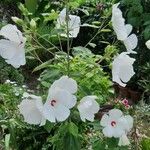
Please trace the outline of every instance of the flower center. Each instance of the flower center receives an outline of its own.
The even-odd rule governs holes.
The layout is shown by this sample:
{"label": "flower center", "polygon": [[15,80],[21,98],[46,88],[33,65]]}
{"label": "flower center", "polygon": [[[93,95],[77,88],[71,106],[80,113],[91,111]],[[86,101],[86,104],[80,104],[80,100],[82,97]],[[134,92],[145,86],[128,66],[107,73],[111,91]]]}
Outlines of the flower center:
{"label": "flower center", "polygon": [[50,104],[52,105],[50,106],[54,106],[56,104],[56,100],[51,100]]}
{"label": "flower center", "polygon": [[114,127],[116,124],[115,120],[114,122],[113,120],[111,123],[111,127],[112,125]]}

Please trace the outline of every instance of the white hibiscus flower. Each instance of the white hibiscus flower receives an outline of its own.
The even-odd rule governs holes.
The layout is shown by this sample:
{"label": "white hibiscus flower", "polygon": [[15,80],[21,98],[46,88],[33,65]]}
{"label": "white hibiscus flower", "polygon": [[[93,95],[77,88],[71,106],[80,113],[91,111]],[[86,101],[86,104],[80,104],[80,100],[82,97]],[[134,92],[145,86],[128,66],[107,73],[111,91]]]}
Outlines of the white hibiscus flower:
{"label": "white hibiscus flower", "polygon": [[149,50],[150,48],[150,40],[149,40],[144,44],[146,45]]}
{"label": "white hibiscus flower", "polygon": [[69,117],[70,113],[70,109],[74,107],[76,103],[76,98],[73,94],[77,91],[77,85],[76,81],[72,79],[67,76],[62,76],[60,79],[55,81],[50,88],[49,91],[46,103],[44,105],[43,114],[47,120],[49,120],[51,122],[56,122],[56,120],[62,122],[60,121],[64,121]]}
{"label": "white hibiscus flower", "polygon": [[135,60],[135,59],[128,56],[129,53],[128,52],[124,52],[122,53],[115,58],[112,65],[112,78],[113,78],[112,80],[122,86],[125,87],[127,82],[128,82],[135,73],[133,69],[133,64]]}
{"label": "white hibiscus flower", "polygon": [[[69,15],[69,19],[68,23],[69,29],[69,37],[72,38],[76,38],[79,32],[80,28],[81,21],[79,16],[73,15]],[[57,21],[56,28],[59,29],[64,29],[64,33],[61,33],[61,36],[66,37],[67,37],[67,31],[66,16],[66,8],[64,8],[60,13],[58,18]]]}
{"label": "white hibiscus flower", "polygon": [[94,100],[98,97],[94,96],[84,96],[86,97],[82,98],[78,106],[77,107],[79,111],[81,119],[81,120],[85,122],[86,119],[92,122],[94,121],[94,116],[99,110],[99,104]]}
{"label": "white hibiscus flower", "polygon": [[0,35],[4,37],[6,39],[1,39],[0,42],[0,55],[4,58],[7,63],[12,65],[13,67],[18,68],[22,65],[25,65],[26,62],[25,57],[25,52],[24,48],[26,40],[27,39],[23,37],[21,32],[19,31],[15,25],[7,24],[9,25],[4,26],[0,31]]}
{"label": "white hibiscus flower", "polygon": [[133,125],[133,119],[132,117],[128,115],[129,116],[123,116],[122,110],[121,112],[119,109],[113,109],[109,111],[108,114],[104,114],[100,122],[101,126],[103,126],[104,127],[103,132],[103,134],[107,137],[112,137],[119,138],[121,137],[120,141],[121,140],[122,140],[127,133],[128,131],[129,133],[129,129],[131,129]]}
{"label": "white hibiscus flower", "polygon": [[23,116],[24,117],[24,121],[30,124],[38,125],[39,123],[42,127],[42,125],[45,125],[46,121],[46,120],[43,116],[42,111],[43,113],[43,107],[42,98],[38,96],[33,95],[26,93],[24,94],[24,98],[18,107],[20,112]]}
{"label": "white hibiscus flower", "polygon": [[113,28],[117,36],[117,39],[123,41],[124,44],[128,52],[136,53],[137,52],[133,51],[137,46],[138,40],[136,35],[135,34],[131,34],[133,26],[132,28],[132,25],[128,24],[125,24],[125,20],[122,15],[122,13],[120,9],[118,7],[120,3],[115,4],[113,5],[112,14],[112,20],[111,18]]}

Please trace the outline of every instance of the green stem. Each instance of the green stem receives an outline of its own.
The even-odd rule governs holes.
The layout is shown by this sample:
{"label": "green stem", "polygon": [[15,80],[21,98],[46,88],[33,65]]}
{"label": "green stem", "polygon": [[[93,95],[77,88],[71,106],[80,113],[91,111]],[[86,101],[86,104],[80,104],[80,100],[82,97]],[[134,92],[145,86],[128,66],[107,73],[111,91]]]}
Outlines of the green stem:
{"label": "green stem", "polygon": [[106,19],[101,25],[96,33],[88,42],[84,47],[86,47],[90,44],[88,43],[91,43],[100,32],[101,30],[106,28],[108,25],[108,24],[103,27],[104,23],[105,25]]}
{"label": "green stem", "polygon": [[66,9],[66,20],[67,34],[67,73],[69,77],[70,73],[70,56],[69,58],[70,52],[70,47],[69,34],[69,5],[68,7],[69,0],[67,0]]}

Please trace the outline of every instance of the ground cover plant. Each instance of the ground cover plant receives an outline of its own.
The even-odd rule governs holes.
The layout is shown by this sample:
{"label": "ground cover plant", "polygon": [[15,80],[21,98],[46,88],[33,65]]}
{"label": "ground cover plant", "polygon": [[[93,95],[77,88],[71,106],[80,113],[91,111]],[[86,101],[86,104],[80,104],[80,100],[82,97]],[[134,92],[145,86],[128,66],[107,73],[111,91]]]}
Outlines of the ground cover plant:
{"label": "ground cover plant", "polygon": [[[149,12],[148,1],[134,0],[109,1],[105,0],[100,1],[92,0],[78,0],[52,1],[44,0],[40,1],[36,0],[19,0],[13,1],[9,0],[0,1],[0,11],[6,13],[0,16],[0,69],[0,149],[13,150],[18,150],[22,149],[27,150],[46,150],[48,149],[57,150],[128,150],[132,149],[139,150],[150,150],[150,108],[149,104],[150,94],[150,59],[149,16]],[[13,9],[9,10],[8,6]]]}

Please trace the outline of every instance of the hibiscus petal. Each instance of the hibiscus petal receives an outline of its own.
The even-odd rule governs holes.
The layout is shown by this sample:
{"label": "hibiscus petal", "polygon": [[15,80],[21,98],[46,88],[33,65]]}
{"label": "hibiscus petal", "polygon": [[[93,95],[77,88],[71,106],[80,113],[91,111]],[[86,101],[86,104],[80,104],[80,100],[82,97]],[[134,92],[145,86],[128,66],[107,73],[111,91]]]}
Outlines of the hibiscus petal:
{"label": "hibiscus petal", "polygon": [[133,126],[133,117],[129,116],[131,115],[126,115],[125,117],[128,123],[130,130]]}
{"label": "hibiscus petal", "polygon": [[94,121],[94,114],[98,112],[99,110],[99,104],[94,100],[98,97],[94,96],[86,96],[82,98],[78,106],[77,107],[80,113],[81,120],[82,118],[84,122],[85,118],[86,119],[90,121]]}
{"label": "hibiscus petal", "polygon": [[119,141],[118,145],[121,146],[125,146],[130,144],[130,142],[126,135],[124,133],[119,139]]}
{"label": "hibiscus petal", "polygon": [[122,126],[121,127],[119,123],[117,126],[113,128],[113,136],[116,138],[121,137],[121,135],[125,134],[124,128]]}
{"label": "hibiscus petal", "polygon": [[18,30],[16,26],[11,24],[7,24],[6,26],[2,27],[0,31],[0,35],[4,36],[5,38],[10,40],[11,41],[16,43],[17,44],[21,44],[22,42],[25,43],[25,39],[23,38],[22,33]]}
{"label": "hibiscus petal", "polygon": [[50,105],[52,104],[49,102],[51,101],[47,100],[43,107],[43,116],[48,120],[51,122],[56,122],[55,114],[54,110],[54,107]]}
{"label": "hibiscus petal", "polygon": [[30,99],[32,100],[25,99],[22,101],[18,107],[20,112],[23,116],[25,121],[26,122],[30,124],[40,124],[43,116],[42,117],[42,113],[40,111],[36,106],[37,101],[40,101],[37,103],[41,103],[42,99],[41,101],[41,98],[37,97],[37,99]]}
{"label": "hibiscus petal", "polygon": [[89,121],[93,122],[94,120],[95,115],[90,113],[84,113],[85,118]]}
{"label": "hibiscus petal", "polygon": [[79,111],[80,113],[80,117],[83,122],[85,122],[85,120],[87,120],[93,122],[94,120],[95,115],[94,114],[89,112],[85,112]]}
{"label": "hibiscus petal", "polygon": [[112,71],[113,81],[118,83],[120,85],[124,87],[125,85],[126,87],[126,81],[127,83],[134,74],[135,74],[133,68],[133,64],[135,60],[135,59],[132,58],[128,56],[128,53],[130,52],[123,52],[115,58],[112,65]]}
{"label": "hibiscus petal", "polygon": [[122,64],[122,68],[119,72],[119,76],[122,81],[126,83],[128,82],[135,73],[133,69],[133,66],[129,64],[130,65],[124,64]]}
{"label": "hibiscus petal", "polygon": [[[77,36],[79,32],[80,28],[80,26],[81,22],[80,17],[79,17],[75,15],[69,15],[68,25],[69,29],[69,37],[72,38],[78,37]],[[57,21],[56,28],[61,29],[65,28],[63,29],[65,30],[64,33],[61,33],[61,36],[66,37],[67,37],[66,24],[67,24],[66,21],[66,8],[64,8],[60,13],[58,18]]]}
{"label": "hibiscus petal", "polygon": [[70,114],[70,110],[66,107],[60,104],[57,104],[54,110],[56,119],[58,120],[56,121],[64,121],[68,118]]}
{"label": "hibiscus petal", "polygon": [[70,20],[69,24],[69,28],[71,29],[69,33],[70,37],[75,37],[73,38],[77,37],[78,33],[79,33],[80,27],[81,22],[80,17],[73,15],[69,15]]}
{"label": "hibiscus petal", "polygon": [[26,63],[25,56],[25,51],[22,47],[21,45],[18,45],[13,42],[12,42],[8,40],[2,40],[4,39],[0,40],[0,55],[5,59],[7,60],[5,60],[9,65],[10,63],[13,67],[17,68]]}
{"label": "hibiscus petal", "polygon": [[149,50],[150,48],[150,40],[149,40],[144,44],[146,45]]}
{"label": "hibiscus petal", "polygon": [[127,116],[123,116],[119,119],[119,123],[121,127],[122,126],[126,132],[129,132],[133,126],[133,118],[129,115],[125,115]]}
{"label": "hibiscus petal", "polygon": [[132,31],[133,27],[131,26],[133,25],[127,24],[124,26],[126,27],[127,35],[129,35]]}
{"label": "hibiscus petal", "polygon": [[46,120],[45,117],[42,117],[41,121],[40,126],[44,126],[46,124]]}
{"label": "hibiscus petal", "polygon": [[73,94],[77,92],[77,85],[76,81],[71,78],[70,78],[67,76],[62,76],[62,77],[54,82],[51,86],[51,88],[60,88],[64,90],[66,90]]}
{"label": "hibiscus petal", "polygon": [[113,5],[112,14],[112,20],[111,18],[113,28],[116,33],[118,41],[119,40],[124,40],[126,39],[128,35],[127,36],[127,31],[125,25],[125,19],[123,18],[121,10],[118,8],[119,3]]}
{"label": "hibiscus petal", "polygon": [[109,115],[111,119],[112,118],[115,119],[113,118],[117,119],[120,118],[123,114],[121,110],[117,109],[113,109],[109,111]]}
{"label": "hibiscus petal", "polygon": [[104,114],[101,119],[100,124],[100,125],[104,127],[107,126],[108,126],[109,122],[109,120],[110,120],[108,115],[106,114]]}
{"label": "hibiscus petal", "polygon": [[63,90],[59,88],[55,88],[54,90],[54,88],[50,88],[48,96],[47,100],[48,99],[49,101],[49,99],[53,100],[53,99],[57,101],[59,103],[60,103],[68,108],[71,108],[75,106],[77,100],[76,97],[66,90]]}
{"label": "hibiscus petal", "polygon": [[103,133],[106,137],[110,137],[110,139],[113,135],[113,128],[109,126],[105,127],[102,131]]}
{"label": "hibiscus petal", "polygon": [[136,35],[135,34],[131,34],[129,37],[126,37],[128,38],[123,41],[126,48],[128,52],[137,53],[135,51],[131,51],[137,47],[138,40]]}
{"label": "hibiscus petal", "polygon": [[83,122],[87,121],[86,120],[84,113],[80,112],[79,115],[80,113],[80,117]]}
{"label": "hibiscus petal", "polygon": [[0,39],[0,55],[5,59],[11,59],[11,58],[15,56],[13,55],[16,55],[18,50],[17,47],[17,45],[15,43],[8,40],[6,40],[2,39],[1,41]]}

